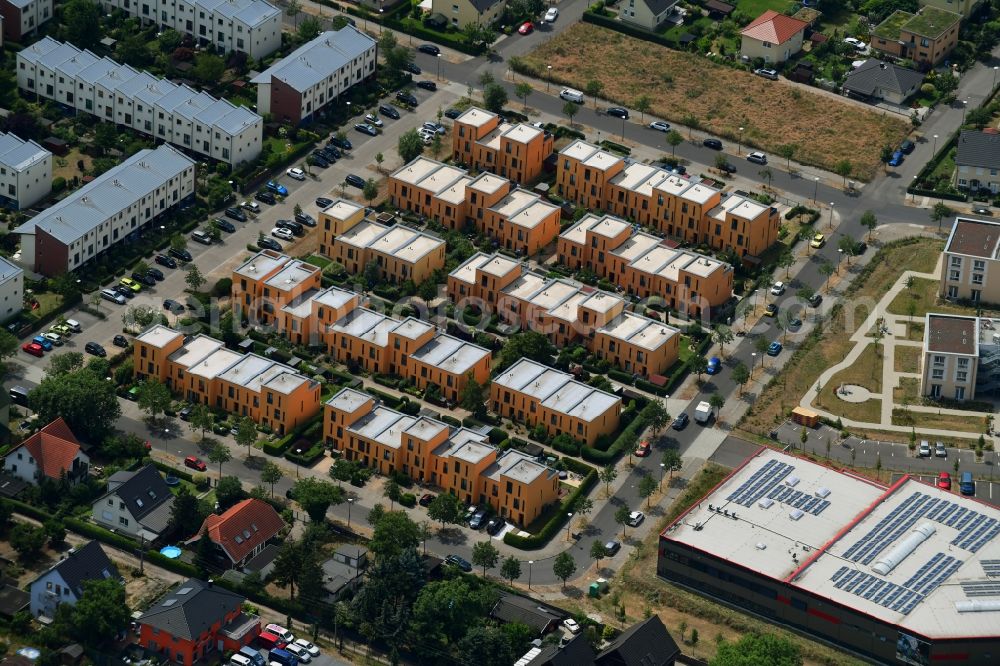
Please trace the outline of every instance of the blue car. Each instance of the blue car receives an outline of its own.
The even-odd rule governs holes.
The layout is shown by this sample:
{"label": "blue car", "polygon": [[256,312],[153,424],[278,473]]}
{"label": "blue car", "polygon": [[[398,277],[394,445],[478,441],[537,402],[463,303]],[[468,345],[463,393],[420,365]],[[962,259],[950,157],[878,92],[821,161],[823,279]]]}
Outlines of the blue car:
{"label": "blue car", "polygon": [[774,341],[769,346],[767,350],[767,354],[771,356],[777,356],[781,352],[783,348],[780,342]]}
{"label": "blue car", "polygon": [[721,360],[717,357],[711,357],[707,364],[706,373],[712,375],[719,373],[721,370]]}
{"label": "blue car", "polygon": [[268,181],[266,184],[266,188],[277,194],[283,196],[287,196],[288,192],[286,187],[273,181]]}
{"label": "blue car", "polygon": [[34,337],[32,341],[42,347],[44,351],[50,351],[53,349],[53,345],[51,341],[44,337],[40,335]]}
{"label": "blue car", "polygon": [[896,150],[892,155],[888,163],[889,166],[897,167],[901,164],[904,158],[904,153],[900,150]]}

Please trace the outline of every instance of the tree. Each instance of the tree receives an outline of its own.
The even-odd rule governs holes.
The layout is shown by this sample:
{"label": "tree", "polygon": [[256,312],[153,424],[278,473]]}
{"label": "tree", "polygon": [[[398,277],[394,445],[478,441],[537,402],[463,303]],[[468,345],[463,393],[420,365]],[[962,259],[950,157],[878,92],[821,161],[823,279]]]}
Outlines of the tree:
{"label": "tree", "polygon": [[257,439],[257,432],[256,425],[250,417],[244,416],[237,421],[236,429],[235,440],[238,445],[247,447],[248,459],[251,455],[252,448]]}
{"label": "tree", "polygon": [[488,540],[475,543],[473,547],[472,556],[472,564],[483,567],[483,575],[485,578],[487,569],[491,569],[495,567],[499,560],[499,550]]}
{"label": "tree", "polygon": [[143,330],[154,322],[159,320],[159,311],[154,307],[147,305],[130,305],[122,315],[123,326],[130,331]]}
{"label": "tree", "polygon": [[201,52],[195,58],[195,62],[192,72],[193,76],[202,83],[208,85],[217,85],[221,80],[226,69],[225,61],[219,56],[205,52]]}
{"label": "tree", "polygon": [[297,29],[297,20],[298,16],[302,13],[302,7],[297,0],[289,0],[286,6],[285,12],[293,18],[294,25]]}
{"label": "tree", "polygon": [[294,500],[299,503],[309,516],[311,521],[318,523],[324,520],[328,509],[331,504],[341,504],[344,500],[344,492],[341,487],[320,479],[309,477],[297,480],[293,488]]}
{"label": "tree", "polygon": [[952,216],[955,212],[943,202],[939,201],[931,208],[929,214],[932,221],[938,223],[938,231],[941,231],[941,223],[944,218]]}
{"label": "tree", "polygon": [[57,518],[51,518],[43,523],[43,528],[50,545],[62,545],[65,541],[67,531],[63,521]]}
{"label": "tree", "polygon": [[523,81],[515,85],[515,96],[522,99],[524,109],[527,110],[527,99],[533,91],[533,86],[529,83]]}
{"label": "tree", "polygon": [[878,225],[878,221],[874,212],[870,210],[867,210],[861,215],[860,222],[863,227],[867,229],[868,233],[868,240],[870,243],[872,233]]}
{"label": "tree", "polygon": [[186,270],[185,282],[188,288],[192,292],[198,292],[201,287],[205,284],[207,280],[203,275],[198,267],[193,263],[187,265]]}
{"label": "tree", "polygon": [[507,580],[510,585],[512,585],[514,580],[520,577],[522,572],[520,561],[512,555],[510,555],[502,562],[500,573],[502,578]]}
{"label": "tree", "polygon": [[190,535],[195,534],[204,520],[204,515],[201,504],[198,499],[191,491],[188,486],[181,485],[176,493],[171,507],[168,525],[169,531],[185,538]]}
{"label": "tree", "polygon": [[895,151],[894,146],[887,144],[883,145],[880,151],[880,161],[883,163],[885,172],[888,173],[889,162],[890,162]]}
{"label": "tree", "polygon": [[96,46],[102,34],[100,23],[102,11],[97,3],[90,0],[70,0],[62,6],[62,26],[66,39],[81,49],[89,49]]}
{"label": "tree", "polygon": [[592,542],[590,550],[590,557],[596,561],[599,570],[601,561],[606,555],[605,545],[601,540],[596,540]]}
{"label": "tree", "polygon": [[31,560],[38,556],[45,544],[47,537],[44,528],[40,527],[36,527],[27,523],[18,523],[9,531],[8,540],[12,548],[16,551],[22,559]]}
{"label": "tree", "polygon": [[365,264],[363,271],[363,278],[365,283],[369,289],[373,288],[379,281],[381,273],[378,263],[373,259]]}
{"label": "tree", "polygon": [[29,406],[36,412],[41,423],[48,423],[59,417],[63,418],[76,436],[85,441],[100,442],[111,432],[121,415],[121,408],[115,390],[115,384],[85,369],[57,376],[48,375],[29,393]]}
{"label": "tree", "polygon": [[680,469],[683,461],[679,453],[676,449],[667,449],[663,454],[661,461],[669,475],[668,479],[672,479],[672,475],[673,471]]}
{"label": "tree", "polygon": [[62,352],[51,356],[48,371],[49,376],[58,375],[63,375],[78,371],[84,366],[84,358],[82,353],[78,352]]}
{"label": "tree", "polygon": [[768,664],[768,666],[800,666],[803,662],[798,646],[789,640],[774,634],[760,634],[752,633],[744,635],[738,642],[723,641],[719,643],[715,658],[710,661],[711,666],[749,666],[757,664]]}
{"label": "tree", "polygon": [[[754,348],[761,357],[762,367],[764,366],[764,356],[769,346],[767,339],[762,335],[758,335],[754,340]],[[751,376],[752,374],[753,368],[751,368]]]}
{"label": "tree", "polygon": [[562,587],[565,589],[567,579],[573,575],[576,571],[577,566],[573,558],[569,553],[564,551],[557,556],[553,563],[553,572],[558,578],[562,580]]}
{"label": "tree", "polygon": [[650,507],[649,500],[656,491],[658,486],[656,479],[649,475],[644,475],[639,483],[638,490],[640,498],[646,499],[647,511]]}
{"label": "tree", "polygon": [[384,514],[374,526],[373,534],[368,547],[376,557],[390,561],[398,559],[404,551],[415,550],[420,541],[420,530],[416,523],[409,518],[405,512],[388,511]]}
{"label": "tree", "polygon": [[379,503],[375,503],[369,512],[366,518],[367,522],[373,527],[382,519],[386,512],[383,504]]}
{"label": "tree", "polygon": [[618,474],[616,469],[614,463],[610,463],[602,468],[599,473],[600,480],[606,484],[606,493],[610,495],[610,484],[616,480]]}
{"label": "tree", "polygon": [[644,114],[650,111],[652,105],[650,97],[647,95],[640,95],[633,104],[634,109],[640,112],[641,116],[641,122],[644,122]]}
{"label": "tree", "polygon": [[626,538],[626,530],[630,515],[629,507],[623,504],[617,508],[614,515],[614,519],[616,523],[622,526],[623,530],[623,539]]}
{"label": "tree", "polygon": [[423,142],[419,135],[414,128],[405,132],[399,137],[397,147],[399,155],[404,164],[406,164],[417,158],[423,151]]}
{"label": "tree", "polygon": [[207,578],[210,571],[214,564],[216,553],[215,547],[210,537],[207,524],[203,528],[194,550],[194,563],[198,570],[199,574],[202,578]]}
{"label": "tree", "polygon": [[824,290],[829,291],[829,279],[833,274],[835,270],[834,266],[828,261],[823,261],[819,268],[820,273],[826,278]]}
{"label": "tree", "polygon": [[718,419],[722,408],[725,404],[725,399],[722,394],[716,392],[709,395],[709,403],[712,408],[716,410],[716,416]]}
{"label": "tree", "polygon": [[690,370],[697,374],[700,382],[702,374],[707,370],[708,364],[708,360],[703,356],[699,354],[691,357]]}
{"label": "tree", "polygon": [[15,355],[17,352],[20,346],[19,340],[13,335],[6,330],[0,330],[0,362]]}
{"label": "tree", "polygon": [[507,368],[523,358],[529,359],[540,363],[547,364],[551,363],[551,358],[556,352],[555,348],[545,335],[537,331],[523,331],[508,337],[501,348],[496,366],[498,372]]}
{"label": "tree", "polygon": [[857,246],[853,238],[846,236],[841,236],[838,242],[838,249],[841,254],[847,258],[848,265],[850,265],[850,260],[852,256],[854,256]]}
{"label": "tree", "polygon": [[439,521],[442,527],[447,523],[454,523],[458,522],[461,512],[461,504],[457,497],[450,493],[446,492],[438,495],[431,502],[428,507],[428,515],[432,520]]}
{"label": "tree", "polygon": [[744,363],[740,362],[732,369],[732,377],[740,386],[740,395],[742,395],[745,383],[749,380],[749,372]]}
{"label": "tree", "polygon": [[305,553],[300,543],[288,537],[284,542],[275,557],[271,577],[274,583],[283,589],[286,587],[290,587],[290,599],[295,600],[295,588],[299,581]]}
{"label": "tree", "polygon": [[579,106],[573,102],[567,101],[564,105],[562,110],[569,120],[569,124],[572,128],[573,123],[573,119],[575,115],[579,112]]}
{"label": "tree", "polygon": [[224,511],[246,498],[247,494],[244,490],[241,482],[239,478],[234,476],[221,477],[216,487],[216,498],[220,507],[220,511]]}
{"label": "tree", "polygon": [[459,402],[460,406],[475,414],[482,412],[488,395],[486,386],[478,382],[475,378],[474,374],[471,370],[467,375],[465,384],[459,392]]}
{"label": "tree", "polygon": [[587,516],[593,511],[594,505],[593,500],[587,497],[579,496],[573,507],[573,512],[583,520],[585,521]]}
{"label": "tree", "polygon": [[494,83],[489,83],[484,87],[483,98],[484,106],[490,111],[497,113],[502,111],[508,100],[507,92],[501,85]]}
{"label": "tree", "polygon": [[270,485],[270,490],[272,499],[274,495],[274,484],[278,482],[283,476],[281,468],[268,459],[264,464],[261,473],[261,481]]}
{"label": "tree", "polygon": [[671,146],[671,154],[673,158],[675,155],[676,147],[683,142],[683,136],[676,130],[672,129],[667,132],[665,139],[666,143]]}
{"label": "tree", "polygon": [[192,408],[191,417],[191,422],[192,426],[200,430],[200,441],[204,441],[206,437],[206,431],[211,430],[214,423],[214,417],[207,405],[200,403]]}
{"label": "tree", "polygon": [[834,170],[836,174],[842,176],[844,186],[846,187],[847,178],[851,175],[853,168],[852,163],[846,159],[838,161],[835,165]]}
{"label": "tree", "polygon": [[208,455],[209,461],[213,463],[218,463],[219,467],[219,477],[222,477],[222,465],[232,459],[232,455],[228,447],[224,443],[219,442],[209,450]]}
{"label": "tree", "polygon": [[596,80],[591,80],[586,83],[584,91],[587,95],[593,98],[595,112],[597,108],[598,97],[604,88],[603,82]]}
{"label": "tree", "polygon": [[378,196],[378,184],[374,179],[370,178],[366,180],[362,189],[362,194],[368,203],[371,208],[373,200]]}
{"label": "tree", "polygon": [[984,107],[979,107],[968,112],[966,116],[966,124],[974,127],[978,130],[982,130],[990,122],[992,115],[990,110]]}
{"label": "tree", "polygon": [[777,266],[780,268],[784,268],[786,272],[785,279],[789,279],[789,268],[795,264],[795,258],[790,249],[786,249],[780,253],[777,259]]}
{"label": "tree", "polygon": [[647,412],[649,426],[654,436],[658,435],[670,422],[671,416],[667,410],[664,402],[658,401],[654,401],[650,403],[648,414]]}
{"label": "tree", "polygon": [[394,503],[400,500],[402,493],[402,491],[399,484],[394,477],[389,477],[384,484],[383,495],[385,498],[390,499],[390,510],[394,509]]}
{"label": "tree", "polygon": [[443,149],[443,142],[440,134],[435,133],[432,139],[431,144],[432,152],[436,160],[440,155],[440,154]]}
{"label": "tree", "polygon": [[715,156],[714,165],[717,170],[721,172],[727,172],[729,163],[728,164],[728,159],[725,154],[720,153]]}
{"label": "tree", "polygon": [[377,152],[374,158],[376,162],[378,172],[382,173],[382,165],[384,161],[384,156],[382,152]]}
{"label": "tree", "polygon": [[172,396],[168,387],[155,379],[151,379],[138,385],[137,397],[137,401],[139,408],[148,414],[150,418],[155,420],[158,415],[169,409],[172,402]]}
{"label": "tree", "polygon": [[790,161],[796,153],[798,148],[797,144],[783,144],[778,147],[776,151],[779,156],[786,159],[786,169],[790,171]]}
{"label": "tree", "polygon": [[768,188],[770,188],[772,184],[773,176],[773,171],[769,167],[765,167],[758,172],[759,176],[764,179],[768,181]]}

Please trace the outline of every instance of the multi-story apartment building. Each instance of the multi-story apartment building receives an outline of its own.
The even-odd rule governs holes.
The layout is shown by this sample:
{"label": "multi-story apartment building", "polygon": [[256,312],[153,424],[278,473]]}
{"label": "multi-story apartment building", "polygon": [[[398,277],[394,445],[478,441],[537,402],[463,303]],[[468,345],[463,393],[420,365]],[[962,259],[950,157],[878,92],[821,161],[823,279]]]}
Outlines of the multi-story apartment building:
{"label": "multi-story apartment building", "polygon": [[298,123],[310,119],[351,87],[374,75],[376,63],[376,41],[348,23],[341,30],[324,32],[253,78],[250,82],[257,85],[257,113],[271,114],[276,121]]}
{"label": "multi-story apartment building", "polygon": [[195,38],[200,46],[213,46],[226,53],[233,51],[245,52],[251,60],[259,60],[269,55],[281,46],[281,10],[263,0],[100,0],[104,10],[118,9],[145,22],[158,24],[163,29],[172,29]]}
{"label": "multi-story apartment building", "polygon": [[320,290],[321,268],[270,250],[262,250],[235,269],[232,276],[232,300],[234,312],[241,319],[253,319],[255,323],[271,324],[286,305],[292,304],[307,292]]}
{"label": "multi-story apartment building", "polygon": [[135,379],[157,379],[188,402],[204,404],[223,411],[248,417],[279,434],[291,431],[308,420],[320,410],[320,383],[298,373],[291,367],[255,354],[241,354],[226,348],[222,342],[204,335],[188,337],[163,325],[154,325],[135,338],[133,353]]}
{"label": "multi-story apartment building", "polygon": [[51,18],[53,14],[53,0],[0,0],[0,24],[2,24],[3,41],[20,42],[23,37],[33,32],[40,26]]}
{"label": "multi-story apartment building", "polygon": [[430,278],[435,271],[444,267],[446,245],[443,240],[432,234],[400,225],[388,225],[365,219],[365,209],[346,200],[337,200],[332,205],[321,211],[319,223],[322,228],[321,253],[340,263],[351,273],[358,275],[364,272],[366,265],[373,262],[378,266],[380,277],[391,282],[402,282],[408,280],[418,283]]}
{"label": "multi-story apartment building", "polygon": [[758,257],[777,240],[780,218],[776,209],[737,195],[724,195],[721,191],[692,179],[641,163],[627,164],[623,159],[578,139],[558,153],[557,172],[557,189],[559,194],[588,208],[607,211],[613,214],[654,228],[669,237],[688,243],[705,245],[720,251],[731,252],[740,257]]}
{"label": "multi-story apartment building", "polygon": [[169,145],[162,145],[154,149],[144,149],[124,160],[118,165],[15,229],[21,238],[22,261],[29,269],[50,277],[73,270],[113,248],[119,243],[141,232],[143,227],[193,194],[195,186],[195,163]]}
{"label": "multi-story apartment building", "polygon": [[734,271],[731,265],[702,254],[676,248],[674,243],[637,230],[624,220],[610,215],[600,216],[589,214],[558,237],[557,251],[560,262],[574,270],[586,269],[642,298],[661,297],[667,307],[690,316],[699,317],[726,303],[732,296]]}
{"label": "multi-story apartment building", "polygon": [[939,293],[940,297],[950,299],[961,299],[992,304],[1000,304],[1000,223],[986,220],[961,217],[956,217],[943,252],[942,272]]}
{"label": "multi-story apartment building", "polygon": [[962,15],[956,12],[931,6],[923,6],[915,14],[902,10],[895,11],[873,29],[870,42],[872,49],[902,59],[908,59],[927,67],[937,65],[957,45]]}
{"label": "multi-story apartment building", "polygon": [[621,398],[578,382],[569,374],[550,368],[528,359],[522,359],[496,377],[491,384],[490,403],[492,411],[504,417],[531,425],[542,424],[550,436],[565,434],[590,446],[602,435],[609,435],[617,430],[621,408]]}
{"label": "multi-story apartment building", "polygon": [[484,311],[489,311],[495,308],[502,290],[522,275],[522,264],[501,254],[486,255],[480,252],[469,259],[447,276],[447,295],[457,306],[465,302],[477,305]]}
{"label": "multi-story apartment building", "polygon": [[533,182],[541,175],[544,162],[553,152],[554,136],[543,129],[522,123],[514,124],[501,122],[497,114],[472,106],[454,121],[452,136],[452,160],[473,170],[490,172],[521,184]]}
{"label": "multi-story apartment building", "polygon": [[987,361],[990,367],[983,373],[983,381],[988,379],[992,392],[1000,385],[1000,374],[995,366],[1000,367],[1000,321],[974,317],[929,313],[925,316],[925,329],[923,346],[921,394],[933,398],[943,398],[961,401],[976,398],[980,361]]}
{"label": "multi-story apartment building", "polygon": [[396,207],[417,213],[452,229],[475,228],[496,238],[500,246],[517,253],[530,255],[552,242],[559,233],[560,209],[536,195],[523,190],[513,188],[509,180],[487,172],[472,180],[465,170],[422,157],[418,158],[391,174],[388,185],[389,201]]}
{"label": "multi-story apartment building", "polygon": [[325,402],[323,438],[328,445],[341,452],[349,460],[356,460],[382,474],[401,472],[421,483],[436,485],[467,503],[489,504],[502,517],[523,526],[532,522],[550,504],[559,499],[558,473],[515,449],[500,453],[483,434],[464,428],[454,428],[432,418],[408,416],[380,405],[370,395],[350,389],[344,389]]}
{"label": "multi-story apartment building", "polygon": [[16,209],[28,208],[50,194],[51,189],[52,175],[51,153],[32,141],[25,141],[13,134],[0,133],[0,204]]}
{"label": "multi-story apartment building", "polygon": [[17,81],[20,89],[63,105],[73,110],[90,114],[104,121],[127,127],[190,152],[234,165],[253,160],[261,153],[263,120],[256,112],[183,85],[179,85],[94,54],[47,37],[17,53]]}

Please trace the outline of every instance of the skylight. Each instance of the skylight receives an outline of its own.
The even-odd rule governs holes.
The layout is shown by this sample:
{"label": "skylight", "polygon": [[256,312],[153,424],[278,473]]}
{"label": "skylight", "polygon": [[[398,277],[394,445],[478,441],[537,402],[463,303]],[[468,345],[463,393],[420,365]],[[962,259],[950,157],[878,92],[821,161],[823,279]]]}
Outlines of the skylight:
{"label": "skylight", "polygon": [[184,595],[189,594],[192,590],[193,589],[189,587],[185,587],[178,590],[177,594],[180,595]]}

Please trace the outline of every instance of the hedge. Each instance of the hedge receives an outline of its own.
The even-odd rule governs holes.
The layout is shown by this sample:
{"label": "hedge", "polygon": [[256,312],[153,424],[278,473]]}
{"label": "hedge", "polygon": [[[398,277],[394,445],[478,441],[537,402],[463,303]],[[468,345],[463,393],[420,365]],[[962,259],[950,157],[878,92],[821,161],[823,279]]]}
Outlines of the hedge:
{"label": "hedge", "polygon": [[374,388],[369,387],[365,387],[364,391],[381,400],[387,406],[393,409],[398,409],[402,404],[404,400],[403,398],[397,397]]}
{"label": "hedge", "polygon": [[453,417],[446,415],[441,415],[440,420],[450,425],[457,427],[461,427],[463,422]]}
{"label": "hedge", "polygon": [[536,550],[545,546],[557,533],[563,529],[568,518],[567,514],[575,505],[579,497],[585,496],[596,483],[598,479],[598,472],[591,467],[589,472],[585,477],[578,488],[569,494],[563,501],[560,509],[538,533],[527,537],[522,537],[511,532],[504,535],[504,543],[510,546],[524,550]]}
{"label": "hedge", "polygon": [[608,377],[622,383],[630,385],[633,383],[634,379],[631,374],[617,369],[610,369],[607,373]]}
{"label": "hedge", "polygon": [[682,50],[680,43],[673,39],[619,21],[612,18],[600,15],[588,10],[583,13],[582,20],[584,22],[595,24],[636,38],[655,43],[677,50]]}
{"label": "hedge", "polygon": [[403,506],[408,508],[412,508],[416,505],[417,499],[415,494],[411,493],[403,493],[400,497],[399,504]]}
{"label": "hedge", "polygon": [[495,445],[506,440],[508,436],[506,431],[500,428],[493,428],[489,431],[488,435],[490,442]]}
{"label": "hedge", "polygon": [[284,457],[288,460],[296,464],[307,467],[311,466],[324,456],[325,449],[322,443],[316,443],[309,449],[297,455],[292,449],[285,452]]}
{"label": "hedge", "polygon": [[373,378],[375,382],[381,385],[393,388],[397,388],[399,383],[400,379],[399,377],[394,377],[380,374],[376,374]]}
{"label": "hedge", "polygon": [[153,464],[161,471],[168,475],[176,477],[187,481],[193,483],[193,475],[187,471],[175,468],[161,461],[153,460]]}
{"label": "hedge", "polygon": [[592,472],[596,471],[593,467],[582,462],[576,458],[567,457],[562,459],[562,463],[567,470],[585,477]]}
{"label": "hedge", "polygon": [[605,452],[592,447],[583,447],[582,456],[585,460],[601,465],[605,465],[614,461],[624,451],[634,447],[639,437],[649,424],[651,417],[651,413],[655,406],[652,402],[643,409],[629,425],[625,427]]}

